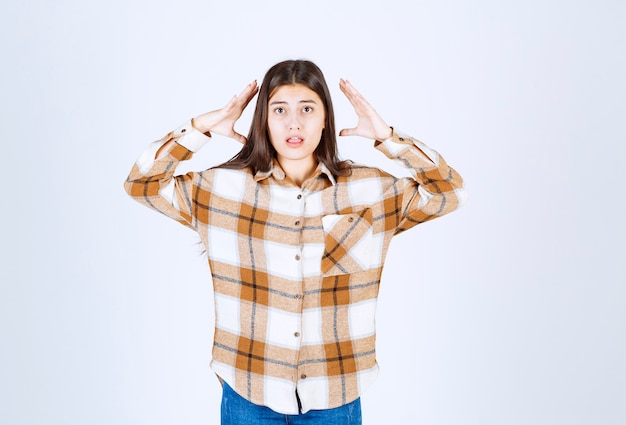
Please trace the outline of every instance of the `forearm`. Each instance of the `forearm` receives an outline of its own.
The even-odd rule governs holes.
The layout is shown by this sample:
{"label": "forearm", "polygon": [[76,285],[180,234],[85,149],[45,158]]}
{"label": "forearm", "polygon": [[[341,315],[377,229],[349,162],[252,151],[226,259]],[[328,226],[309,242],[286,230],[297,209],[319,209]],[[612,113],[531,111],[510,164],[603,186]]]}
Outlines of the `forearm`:
{"label": "forearm", "polygon": [[446,214],[455,210],[462,204],[466,197],[463,179],[457,171],[448,165],[440,154],[422,142],[394,130],[392,137],[375,144],[376,148],[408,170],[413,178],[404,180],[404,187],[396,189],[402,191],[403,195],[402,208],[402,224],[399,231]]}
{"label": "forearm", "polygon": [[189,219],[185,205],[178,206],[176,192],[185,186],[184,192],[189,192],[193,190],[193,172],[183,176],[174,177],[177,166],[182,161],[190,159],[195,152],[210,139],[206,136],[194,129],[189,121],[168,134],[160,140],[151,144],[141,155],[132,168],[129,175],[124,184],[126,192],[134,199],[142,204],[159,211],[181,222]]}

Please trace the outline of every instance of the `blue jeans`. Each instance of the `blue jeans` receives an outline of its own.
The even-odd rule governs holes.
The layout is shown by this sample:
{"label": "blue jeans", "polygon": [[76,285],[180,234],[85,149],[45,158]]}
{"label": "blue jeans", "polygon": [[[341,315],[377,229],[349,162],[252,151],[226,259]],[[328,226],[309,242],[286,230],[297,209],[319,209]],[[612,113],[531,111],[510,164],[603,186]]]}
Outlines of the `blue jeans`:
{"label": "blue jeans", "polygon": [[360,398],[346,405],[331,409],[323,410],[311,410],[304,414],[290,415],[278,413],[267,407],[254,404],[248,401],[239,395],[224,382],[221,409],[221,425],[293,425],[362,425]]}

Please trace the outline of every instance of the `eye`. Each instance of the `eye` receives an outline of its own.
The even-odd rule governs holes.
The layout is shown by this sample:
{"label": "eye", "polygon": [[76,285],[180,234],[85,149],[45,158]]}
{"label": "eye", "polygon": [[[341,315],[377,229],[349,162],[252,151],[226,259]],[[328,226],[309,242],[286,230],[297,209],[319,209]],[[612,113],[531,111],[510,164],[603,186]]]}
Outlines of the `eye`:
{"label": "eye", "polygon": [[302,111],[306,113],[309,113],[313,111],[313,108],[310,106],[307,106],[303,107]]}
{"label": "eye", "polygon": [[286,110],[282,107],[276,107],[274,110],[275,113],[279,114],[283,114],[285,111]]}

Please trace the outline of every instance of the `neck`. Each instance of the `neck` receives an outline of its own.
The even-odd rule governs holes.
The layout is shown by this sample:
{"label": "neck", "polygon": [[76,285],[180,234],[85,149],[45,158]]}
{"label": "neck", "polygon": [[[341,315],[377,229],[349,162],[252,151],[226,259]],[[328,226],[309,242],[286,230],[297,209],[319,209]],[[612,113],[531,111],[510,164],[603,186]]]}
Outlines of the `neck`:
{"label": "neck", "polygon": [[318,165],[318,162],[312,158],[304,160],[279,160],[279,164],[280,164],[287,177],[293,181],[297,186],[301,186],[304,182],[313,175]]}

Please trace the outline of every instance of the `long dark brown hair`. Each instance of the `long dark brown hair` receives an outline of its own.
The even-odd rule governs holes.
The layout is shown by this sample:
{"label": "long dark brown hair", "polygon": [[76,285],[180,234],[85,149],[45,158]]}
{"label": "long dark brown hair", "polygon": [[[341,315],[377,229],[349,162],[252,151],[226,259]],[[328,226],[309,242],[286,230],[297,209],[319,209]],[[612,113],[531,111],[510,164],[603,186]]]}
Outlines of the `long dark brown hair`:
{"label": "long dark brown hair", "polygon": [[264,172],[269,171],[273,160],[277,154],[269,139],[267,120],[269,99],[278,87],[288,85],[301,84],[314,91],[322,101],[325,109],[325,124],[320,142],[314,153],[316,159],[325,165],[334,176],[344,176],[350,174],[349,161],[343,161],[339,159],[335,130],[334,113],[330,93],[322,72],[319,67],[309,60],[287,60],[272,66],[266,73],[259,91],[255,109],[246,143],[239,153],[219,167],[235,169],[241,169],[250,167],[253,172],[259,171]]}

